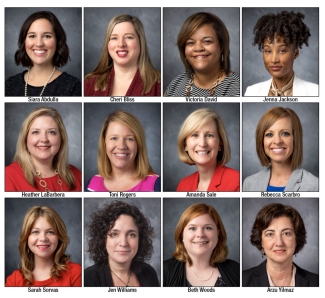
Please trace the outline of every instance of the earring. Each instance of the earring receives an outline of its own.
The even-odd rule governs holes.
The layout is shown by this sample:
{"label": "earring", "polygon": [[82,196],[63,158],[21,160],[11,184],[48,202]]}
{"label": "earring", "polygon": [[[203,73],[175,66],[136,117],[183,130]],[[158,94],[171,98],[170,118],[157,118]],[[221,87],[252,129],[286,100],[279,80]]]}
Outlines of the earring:
{"label": "earring", "polygon": [[264,258],[265,252],[264,253],[264,248],[261,249],[262,258]]}
{"label": "earring", "polygon": [[222,63],[224,60],[223,55],[222,53],[221,59]]}

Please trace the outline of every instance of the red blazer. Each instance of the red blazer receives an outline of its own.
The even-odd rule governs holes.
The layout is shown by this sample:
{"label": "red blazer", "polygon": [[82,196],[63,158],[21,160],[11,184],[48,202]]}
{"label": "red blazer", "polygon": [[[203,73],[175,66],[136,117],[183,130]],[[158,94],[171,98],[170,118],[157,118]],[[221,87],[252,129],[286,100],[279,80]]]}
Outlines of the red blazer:
{"label": "red blazer", "polygon": [[[143,83],[139,70],[138,69],[129,87],[125,96],[160,96],[161,94],[160,89],[161,84],[157,82],[153,84],[152,89],[147,93],[143,95],[142,93]],[[108,85],[105,91],[99,90],[95,91],[95,85],[97,77],[95,76],[84,82],[84,95],[87,96],[110,96],[110,94],[114,78],[114,67],[112,67],[108,79]]]}
{"label": "red blazer", "polygon": [[[240,173],[236,170],[223,166],[217,165],[207,191],[222,192],[238,192],[240,189]],[[200,173],[196,172],[191,175],[182,179],[178,185],[177,190],[182,192],[187,191],[196,191],[198,186],[199,180],[199,174]]]}

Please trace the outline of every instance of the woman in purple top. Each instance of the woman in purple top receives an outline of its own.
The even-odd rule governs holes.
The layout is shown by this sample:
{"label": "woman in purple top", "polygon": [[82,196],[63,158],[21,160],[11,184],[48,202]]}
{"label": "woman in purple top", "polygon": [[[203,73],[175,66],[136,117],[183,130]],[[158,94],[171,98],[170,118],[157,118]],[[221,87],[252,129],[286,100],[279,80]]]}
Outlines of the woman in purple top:
{"label": "woman in purple top", "polygon": [[160,191],[160,178],[153,170],[149,163],[146,146],[144,130],[139,120],[133,115],[125,111],[116,111],[106,117],[100,135],[98,153],[98,166],[99,174],[92,177],[87,186],[87,191]]}

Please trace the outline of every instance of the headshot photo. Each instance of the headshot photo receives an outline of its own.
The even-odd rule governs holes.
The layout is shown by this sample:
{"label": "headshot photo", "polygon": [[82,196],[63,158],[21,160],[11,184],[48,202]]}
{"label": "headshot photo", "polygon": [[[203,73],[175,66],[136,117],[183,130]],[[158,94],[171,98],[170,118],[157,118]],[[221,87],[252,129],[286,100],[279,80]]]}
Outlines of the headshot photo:
{"label": "headshot photo", "polygon": [[161,21],[161,11],[160,7],[154,8],[140,8],[134,7],[128,8],[124,7],[106,8],[84,8],[84,94],[86,96],[160,96],[161,94]]}
{"label": "headshot photo", "polygon": [[218,198],[202,199],[188,198],[186,199],[164,198],[163,215],[163,237],[164,241],[163,258],[163,270],[164,274],[163,279],[163,287],[182,287],[203,286],[226,287],[240,287],[240,259],[239,212],[240,208],[239,203],[239,198]]}
{"label": "headshot photo", "polygon": [[240,188],[240,108],[239,103],[189,104],[183,103],[164,103],[163,107],[164,121],[163,134],[164,132],[164,148],[163,152],[164,160],[164,191],[223,191],[227,192],[231,191],[238,192]]}
{"label": "headshot photo", "polygon": [[5,96],[81,96],[82,64],[82,13],[81,8],[57,8],[26,7],[22,8],[6,8],[5,9],[5,82]]}
{"label": "headshot photo", "polygon": [[102,198],[85,198],[84,207],[84,237],[85,241],[84,246],[84,287],[160,287],[161,275],[160,277],[161,265],[161,203],[160,198],[136,198],[119,200]]}
{"label": "headshot photo", "polygon": [[5,191],[39,191],[43,192],[64,191],[81,191],[82,187],[82,181],[81,174],[82,166],[81,113],[81,103],[32,104],[26,103],[6,103],[5,106],[5,169]]}
{"label": "headshot photo", "polygon": [[81,198],[57,198],[52,200],[48,198],[5,198],[5,287],[82,287],[82,213]]}
{"label": "headshot photo", "polygon": [[161,168],[161,112],[160,103],[131,103],[127,104],[119,103],[85,103],[84,108],[84,135],[85,173],[84,177],[85,191],[135,191],[137,192],[160,191],[161,177],[160,179]]}
{"label": "headshot photo", "polygon": [[319,198],[284,198],[278,199],[252,198],[243,198],[242,207],[242,216],[243,220],[242,225],[242,287],[281,287],[319,287]]}
{"label": "headshot photo", "polygon": [[281,106],[275,103],[243,103],[242,115],[243,125],[243,141],[242,146],[243,168],[243,191],[314,191],[319,191],[319,103],[280,104]]}
{"label": "headshot photo", "polygon": [[298,7],[265,8],[242,8],[242,34],[243,38],[242,42],[243,64],[242,74],[243,78],[242,93],[246,96],[319,96],[319,7],[308,8]]}
{"label": "headshot photo", "polygon": [[240,95],[240,85],[239,28],[240,8],[177,8],[163,8],[164,23],[163,34],[164,38],[163,49],[164,60],[163,64],[164,72],[163,88],[164,96],[180,97],[197,96],[202,96],[206,97],[211,96],[225,96],[232,97]]}

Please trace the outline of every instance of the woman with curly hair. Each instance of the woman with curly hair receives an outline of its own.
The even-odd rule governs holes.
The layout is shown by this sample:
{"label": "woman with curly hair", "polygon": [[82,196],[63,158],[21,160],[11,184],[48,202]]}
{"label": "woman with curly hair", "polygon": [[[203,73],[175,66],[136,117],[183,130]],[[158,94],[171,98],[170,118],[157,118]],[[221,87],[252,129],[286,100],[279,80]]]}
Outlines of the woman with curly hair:
{"label": "woman with curly hair", "polygon": [[303,21],[305,15],[299,12],[294,12],[282,11],[281,13],[275,14],[270,13],[261,17],[257,22],[253,31],[254,35],[253,45],[258,45],[258,47],[263,53],[264,64],[267,71],[271,74],[272,78],[268,81],[249,86],[246,91],[245,96],[318,96],[318,85],[300,79],[294,71],[293,66],[295,60],[299,55],[299,48],[301,49],[303,44],[308,45],[308,40],[311,35],[308,27]]}
{"label": "woman with curly hair", "polygon": [[28,210],[24,218],[19,243],[19,250],[21,258],[21,268],[13,272],[6,280],[6,286],[12,287],[23,286],[47,287],[51,286],[55,287],[60,286],[81,286],[81,265],[69,261],[70,257],[66,253],[66,249],[68,245],[69,241],[65,224],[57,212],[52,208],[45,206],[34,206]]}
{"label": "woman with curly hair", "polygon": [[152,240],[154,236],[154,231],[149,221],[135,205],[130,205],[121,201],[114,201],[103,206],[98,210],[91,214],[91,222],[87,224],[88,234],[88,251],[95,264],[87,268],[84,273],[84,286],[88,287],[129,286],[135,287],[140,286],[149,287],[160,286],[156,271],[148,264],[144,261],[150,260],[153,250]]}

